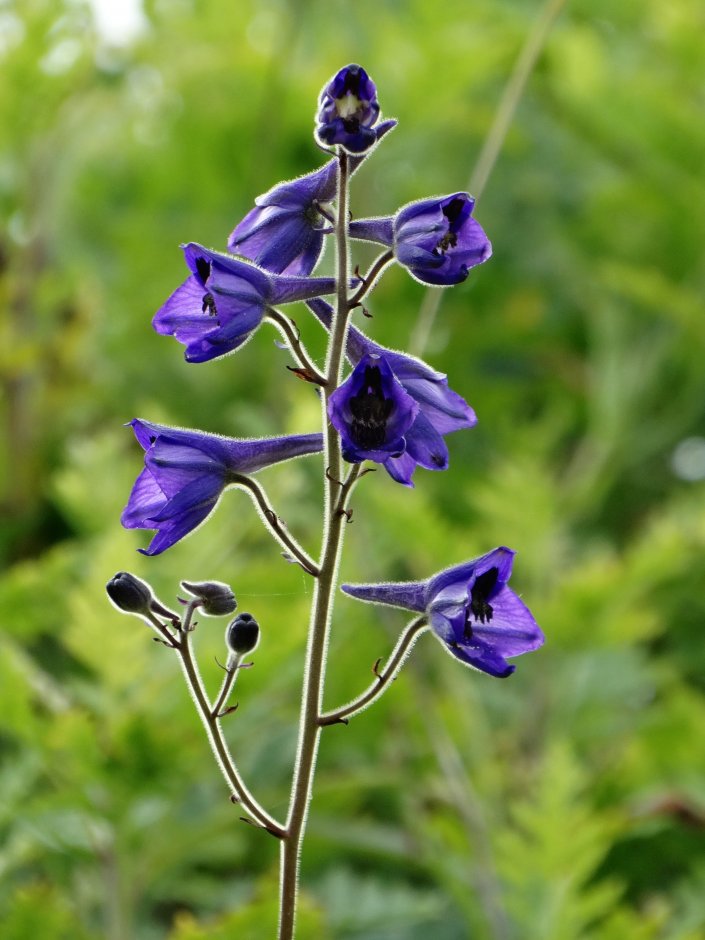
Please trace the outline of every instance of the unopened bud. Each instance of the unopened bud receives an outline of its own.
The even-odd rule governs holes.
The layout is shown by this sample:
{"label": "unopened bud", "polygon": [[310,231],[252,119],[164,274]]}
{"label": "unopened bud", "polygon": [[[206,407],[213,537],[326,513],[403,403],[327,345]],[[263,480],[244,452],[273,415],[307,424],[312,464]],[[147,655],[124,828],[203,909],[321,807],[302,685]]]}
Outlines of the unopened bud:
{"label": "unopened bud", "polygon": [[106,585],[106,590],[110,599],[117,608],[124,612],[142,615],[146,615],[150,613],[154,597],[152,590],[149,585],[129,572],[118,572]]}
{"label": "unopened bud", "polygon": [[259,625],[252,615],[248,613],[241,613],[228,625],[225,635],[226,643],[230,651],[236,655],[243,655],[254,650],[259,642]]}
{"label": "unopened bud", "polygon": [[221,616],[232,613],[237,609],[237,602],[234,594],[229,585],[218,581],[198,582],[181,581],[183,588],[201,601],[200,610],[207,615],[214,616]]}

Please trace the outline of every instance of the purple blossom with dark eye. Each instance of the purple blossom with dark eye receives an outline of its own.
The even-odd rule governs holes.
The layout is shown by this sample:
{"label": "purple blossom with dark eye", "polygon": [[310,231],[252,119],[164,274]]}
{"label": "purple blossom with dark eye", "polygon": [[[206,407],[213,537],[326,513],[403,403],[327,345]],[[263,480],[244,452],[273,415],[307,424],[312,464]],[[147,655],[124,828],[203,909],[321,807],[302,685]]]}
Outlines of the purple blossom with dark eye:
{"label": "purple blossom with dark eye", "polygon": [[254,473],[270,465],[303,455],[320,452],[323,447],[322,434],[312,434],[256,439],[233,439],[199,431],[174,428],[135,419],[130,422],[138,441],[145,451],[145,466],[135,483],[121,518],[124,527],[158,530],[147,550],[139,549],[143,554],[154,555],[161,553],[199,526],[213,510],[224,488],[236,482],[238,477]]}
{"label": "purple blossom with dark eye", "polygon": [[[444,435],[459,430],[472,427],[478,422],[475,413],[465,400],[448,386],[447,376],[433,369],[423,361],[407,354],[390,350],[372,341],[354,326],[350,326],[347,335],[346,356],[353,365],[357,365],[365,355],[377,355],[384,359],[404,389],[418,404],[419,408],[412,424],[405,433],[406,449],[401,455],[388,457],[383,466],[396,481],[408,486],[413,486],[412,477],[417,465],[432,470],[444,470],[448,468],[449,457]],[[323,298],[307,302],[309,307],[326,328],[330,327],[333,309]]]}
{"label": "purple blossom with dark eye", "polygon": [[[255,206],[234,229],[228,241],[228,249],[253,261],[270,272],[307,277],[313,271],[322,253],[325,235],[332,231],[331,219],[332,203],[336,193],[337,160],[333,159],[317,170],[291,181],[279,184],[255,199]],[[375,129],[377,141],[396,125],[396,120],[386,120]],[[350,174],[355,173],[369,152],[351,157],[349,164]]]}
{"label": "purple blossom with dark eye", "polygon": [[341,585],[344,592],[360,600],[394,606],[425,614],[433,632],[450,654],[463,663],[496,677],[505,678],[516,669],[506,659],[535,650],[543,644],[544,636],[529,610],[513,590],[508,587],[515,552],[505,547],[499,547],[477,559],[447,569],[425,581],[400,583],[356,585]]}
{"label": "purple blossom with dark eye", "polygon": [[320,92],[316,132],[317,139],[324,145],[329,146],[338,144],[351,153],[356,154],[368,150],[377,141],[377,132],[373,127],[378,118],[380,110],[375,85],[361,65],[352,64],[342,68]]}
{"label": "purple blossom with dark eye", "polygon": [[492,254],[491,244],[480,224],[472,217],[474,199],[465,192],[417,201],[402,208],[392,217],[353,221],[349,225],[350,237],[377,242],[393,249],[396,260],[407,268],[415,278],[425,284],[437,286],[449,286],[465,281],[471,268],[485,262]]}
{"label": "purple blossom with dark eye", "polygon": [[383,463],[391,457],[396,457],[403,453],[406,447],[405,434],[411,426],[419,409],[418,403],[407,393],[394,375],[384,356],[366,354],[361,359],[347,380],[331,394],[328,405],[328,416],[341,437],[343,458],[351,462],[357,462],[367,459]]}
{"label": "purple blossom with dark eye", "polygon": [[186,262],[192,274],[168,299],[153,318],[153,327],[160,334],[173,336],[186,346],[185,357],[188,362],[204,362],[221,357],[244,345],[263,320],[267,307],[310,298],[335,291],[335,279],[285,276],[267,272],[249,262],[190,243],[183,247]]}

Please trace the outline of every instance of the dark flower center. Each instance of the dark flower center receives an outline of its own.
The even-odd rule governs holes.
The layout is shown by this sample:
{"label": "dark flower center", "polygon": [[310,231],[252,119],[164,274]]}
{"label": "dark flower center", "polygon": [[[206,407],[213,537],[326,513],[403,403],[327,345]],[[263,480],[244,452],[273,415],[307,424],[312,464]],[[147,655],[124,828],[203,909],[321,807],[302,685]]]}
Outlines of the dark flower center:
{"label": "dark flower center", "polygon": [[441,208],[443,213],[448,220],[452,230],[454,225],[459,219],[462,213],[465,202],[462,198],[457,197]]}
{"label": "dark flower center", "polygon": [[349,117],[342,119],[343,126],[346,132],[346,133],[353,134],[357,133],[360,129],[360,119],[356,117]]}
{"label": "dark flower center", "polygon": [[196,260],[196,268],[197,274],[202,283],[204,284],[210,275],[211,271],[211,264],[204,257],[198,257]]}
{"label": "dark flower center", "polygon": [[461,220],[465,202],[462,198],[457,197],[442,207],[442,211],[449,224],[449,230],[438,242],[434,250],[437,253],[444,254],[448,249],[457,247],[457,236],[458,224]]}
{"label": "dark flower center", "polygon": [[355,66],[351,66],[347,68],[343,81],[343,84],[341,92],[341,96],[347,93],[359,97],[359,93],[361,81],[361,75],[359,67]]}
{"label": "dark flower center", "polygon": [[386,425],[394,406],[393,399],[384,397],[382,387],[382,376],[378,366],[366,366],[363,386],[358,394],[350,398],[349,403],[353,418],[350,431],[351,437],[356,445],[365,450],[378,448],[384,444],[386,432]]}
{"label": "dark flower center", "polygon": [[465,636],[468,640],[472,635],[472,626],[469,619],[473,617],[475,622],[490,623],[493,617],[493,608],[488,599],[496,584],[498,576],[498,570],[495,566],[477,577],[471,591],[470,603],[465,630]]}

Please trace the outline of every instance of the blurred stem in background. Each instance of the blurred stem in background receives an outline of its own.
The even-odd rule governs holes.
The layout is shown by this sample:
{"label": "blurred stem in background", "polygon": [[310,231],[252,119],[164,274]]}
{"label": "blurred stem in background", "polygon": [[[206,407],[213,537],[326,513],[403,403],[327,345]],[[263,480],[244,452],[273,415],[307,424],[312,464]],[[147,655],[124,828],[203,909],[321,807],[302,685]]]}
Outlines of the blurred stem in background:
{"label": "blurred stem in background", "polygon": [[[496,162],[534,67],[544,47],[552,27],[565,5],[566,0],[546,0],[535,21],[533,28],[528,34],[520,51],[501,98],[492,123],[469,179],[467,191],[479,202]],[[410,340],[409,352],[421,356],[427,345],[443,300],[444,291],[430,288],[425,293]]]}

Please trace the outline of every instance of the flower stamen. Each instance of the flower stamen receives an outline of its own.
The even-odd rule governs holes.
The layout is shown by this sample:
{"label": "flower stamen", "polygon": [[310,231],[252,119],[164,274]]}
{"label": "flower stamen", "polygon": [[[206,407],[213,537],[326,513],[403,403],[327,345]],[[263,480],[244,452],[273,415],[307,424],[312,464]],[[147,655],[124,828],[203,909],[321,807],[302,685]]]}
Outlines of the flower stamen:
{"label": "flower stamen", "polygon": [[471,590],[470,606],[469,613],[474,617],[475,622],[486,623],[492,622],[493,614],[493,606],[487,601],[496,584],[498,576],[498,567],[492,567],[477,577],[476,581]]}

